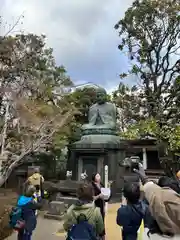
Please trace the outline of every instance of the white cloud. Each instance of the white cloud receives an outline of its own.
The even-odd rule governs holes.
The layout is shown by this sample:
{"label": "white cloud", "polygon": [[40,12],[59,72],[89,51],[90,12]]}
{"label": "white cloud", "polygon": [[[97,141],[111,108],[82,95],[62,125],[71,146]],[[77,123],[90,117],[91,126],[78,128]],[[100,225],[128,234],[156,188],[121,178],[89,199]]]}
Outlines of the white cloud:
{"label": "white cloud", "polygon": [[[117,55],[117,34],[113,27],[118,20],[122,17],[125,11],[133,1],[131,0],[80,0],[12,0],[5,0],[1,11],[4,18],[8,23],[12,23],[20,14],[24,13],[23,25],[17,27],[17,29],[23,28],[27,32],[32,32],[38,34],[42,33],[46,35],[48,40],[48,45],[54,48],[56,58],[58,63],[66,66],[72,77],[79,81],[90,81],[106,83],[108,82],[107,78],[112,77],[109,80],[116,79],[120,70],[120,65],[121,57],[119,52]],[[107,69],[107,65],[112,61],[116,65],[115,69]]]}

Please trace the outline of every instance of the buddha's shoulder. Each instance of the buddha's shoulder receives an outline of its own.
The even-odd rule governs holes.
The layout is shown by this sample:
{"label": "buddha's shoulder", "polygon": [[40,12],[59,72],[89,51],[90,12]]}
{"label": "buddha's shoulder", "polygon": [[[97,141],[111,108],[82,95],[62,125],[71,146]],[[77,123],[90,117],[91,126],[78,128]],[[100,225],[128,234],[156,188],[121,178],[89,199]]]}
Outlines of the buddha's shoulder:
{"label": "buddha's shoulder", "polygon": [[90,105],[90,110],[102,108],[111,108],[109,107],[114,108],[116,108],[115,104],[110,102],[107,102],[105,103],[101,105],[100,105],[97,103],[96,103],[91,106]]}
{"label": "buddha's shoulder", "polygon": [[115,107],[115,104],[110,102],[106,102],[106,105],[110,106]]}
{"label": "buddha's shoulder", "polygon": [[92,105],[91,105],[89,109],[93,109],[98,108],[98,104],[96,103]]}

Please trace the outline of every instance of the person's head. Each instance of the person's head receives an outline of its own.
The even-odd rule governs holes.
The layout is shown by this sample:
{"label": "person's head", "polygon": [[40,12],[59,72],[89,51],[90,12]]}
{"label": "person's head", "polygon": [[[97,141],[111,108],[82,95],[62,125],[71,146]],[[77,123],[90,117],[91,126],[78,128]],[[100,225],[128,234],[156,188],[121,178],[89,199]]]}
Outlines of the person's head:
{"label": "person's head", "polygon": [[176,176],[180,181],[180,172],[179,170],[176,174]]}
{"label": "person's head", "polygon": [[40,173],[40,169],[37,167],[35,168],[34,169],[34,173]]}
{"label": "person's head", "polygon": [[166,187],[170,188],[175,191],[175,192],[180,193],[180,189],[179,185],[177,181],[166,176],[161,177],[158,181],[158,185],[161,187]]}
{"label": "person's head", "polygon": [[86,201],[91,201],[93,200],[93,196],[94,194],[92,185],[88,183],[84,183],[80,184],[77,190],[77,196],[79,200]]}
{"label": "person's head", "polygon": [[161,176],[163,177],[160,177],[158,181],[158,185],[161,187],[168,187],[169,183],[170,185],[170,181],[171,179],[170,178],[166,176]]}
{"label": "person's head", "polygon": [[101,177],[99,173],[96,173],[92,175],[92,181],[98,183],[102,182],[101,181]]}
{"label": "person's head", "polygon": [[37,192],[40,191],[40,186],[39,185],[35,185],[35,188]]}
{"label": "person's head", "polygon": [[139,201],[141,193],[140,191],[140,187],[139,183],[133,183],[127,182],[129,183],[125,183],[123,191],[124,195],[124,196],[127,200],[127,202],[131,204],[135,204]]}
{"label": "person's head", "polygon": [[27,197],[32,197],[35,192],[36,192],[36,188],[32,185],[29,185],[25,191],[25,194],[23,194]]}
{"label": "person's head", "polygon": [[166,176],[161,176],[163,177],[160,177],[158,181],[158,185],[161,187],[167,187],[168,184],[169,186],[170,178]]}

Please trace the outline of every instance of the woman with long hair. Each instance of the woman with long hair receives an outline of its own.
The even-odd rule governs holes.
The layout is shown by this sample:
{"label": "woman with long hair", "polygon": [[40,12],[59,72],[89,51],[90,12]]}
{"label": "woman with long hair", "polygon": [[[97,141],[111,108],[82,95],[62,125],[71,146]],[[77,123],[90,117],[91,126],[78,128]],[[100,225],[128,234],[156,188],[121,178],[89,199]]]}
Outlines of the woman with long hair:
{"label": "woman with long hair", "polygon": [[103,219],[104,221],[105,213],[105,202],[103,194],[101,192],[101,188],[105,187],[104,186],[101,181],[101,177],[99,173],[96,173],[92,175],[92,184],[94,191],[94,200],[95,206],[100,208],[100,211]]}

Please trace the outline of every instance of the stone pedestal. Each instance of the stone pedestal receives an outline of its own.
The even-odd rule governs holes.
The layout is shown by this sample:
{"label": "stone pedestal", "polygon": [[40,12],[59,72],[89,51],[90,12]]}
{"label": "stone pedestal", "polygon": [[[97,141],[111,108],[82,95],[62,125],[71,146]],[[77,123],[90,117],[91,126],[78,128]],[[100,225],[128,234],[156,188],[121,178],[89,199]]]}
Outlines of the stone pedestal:
{"label": "stone pedestal", "polygon": [[65,206],[69,207],[70,206],[73,204],[76,204],[77,200],[77,198],[76,197],[68,196],[62,196],[61,194],[57,194],[56,199],[56,201],[63,202]]}
{"label": "stone pedestal", "polygon": [[118,164],[125,159],[125,154],[126,142],[120,140],[119,136],[108,136],[98,135],[91,137],[79,141],[69,146],[70,156],[68,160],[67,166],[67,170],[72,171],[72,179],[76,181],[80,179],[80,174],[86,171],[90,181],[93,173],[95,172],[99,172],[102,178],[102,182],[104,182],[104,168],[107,164],[109,168],[109,174],[108,179],[113,182],[112,186],[112,193],[113,197],[117,192],[118,194],[122,190],[122,186],[123,180],[122,182],[123,169]]}
{"label": "stone pedestal", "polygon": [[68,194],[72,195],[76,195],[76,192],[78,187],[80,183],[81,182],[75,181],[70,180],[72,179],[68,179],[66,180],[62,180],[57,183],[56,182],[56,187],[60,193],[64,194],[64,195]]}
{"label": "stone pedestal", "polygon": [[50,219],[58,220],[62,220],[65,212],[66,211],[66,207],[64,203],[65,202],[56,201],[52,201],[49,205],[49,211],[48,209],[47,213],[45,213],[44,217]]}

